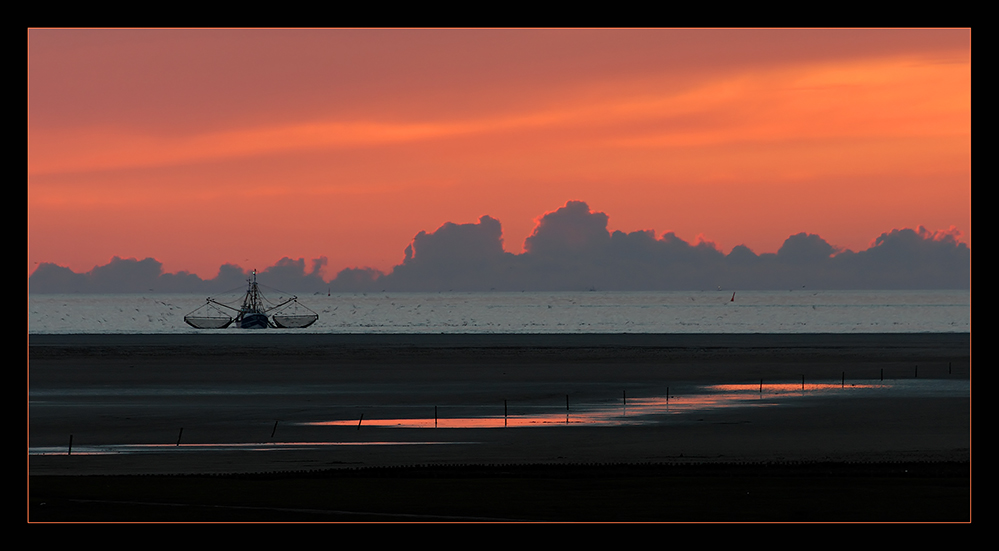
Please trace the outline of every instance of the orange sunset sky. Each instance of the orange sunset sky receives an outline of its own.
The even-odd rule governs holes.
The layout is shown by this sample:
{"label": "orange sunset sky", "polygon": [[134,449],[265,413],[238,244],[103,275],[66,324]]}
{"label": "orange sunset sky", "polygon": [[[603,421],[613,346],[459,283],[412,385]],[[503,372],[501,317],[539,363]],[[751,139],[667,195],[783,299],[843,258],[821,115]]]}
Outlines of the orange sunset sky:
{"label": "orange sunset sky", "polygon": [[48,261],[83,273],[116,257],[157,258],[168,272],[186,270],[211,279],[224,262],[261,270],[283,258],[327,258],[326,280],[347,266],[392,270],[417,232],[491,216],[502,222],[505,251],[519,253],[540,216],[576,199],[609,216],[609,230],[670,232],[687,241],[709,240],[725,253],[743,243],[757,253],[776,252],[786,238],[801,231],[817,234],[836,247],[858,251],[892,228],[958,231],[962,242],[971,244],[971,59],[969,29],[621,29],[324,29],[310,30],[30,29],[28,37],[28,271]]}

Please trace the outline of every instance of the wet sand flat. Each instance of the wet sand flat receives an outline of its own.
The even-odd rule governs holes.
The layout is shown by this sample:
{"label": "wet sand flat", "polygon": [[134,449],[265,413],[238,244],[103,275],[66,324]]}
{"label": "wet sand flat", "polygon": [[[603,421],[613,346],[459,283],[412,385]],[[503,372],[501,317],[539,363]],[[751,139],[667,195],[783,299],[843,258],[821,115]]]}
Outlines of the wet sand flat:
{"label": "wet sand flat", "polygon": [[[967,461],[970,456],[970,396],[931,390],[970,378],[970,334],[794,335],[326,335],[241,333],[221,335],[30,335],[29,339],[29,446],[54,453],[29,456],[30,474],[222,473],[432,464],[513,464],[776,461]],[[682,407],[696,402],[710,384],[791,385],[801,381],[843,384],[839,394],[806,393],[789,401],[766,390],[756,403],[714,408]],[[491,425],[479,428],[385,426],[385,419],[432,419],[486,417]],[[581,421],[583,410],[610,409],[621,422],[598,426]],[[635,419],[639,403],[665,399],[668,388],[673,408]],[[881,379],[922,386],[895,385],[874,395],[846,389]],[[70,434],[76,453],[67,456]],[[541,421],[516,423],[539,414]]]}

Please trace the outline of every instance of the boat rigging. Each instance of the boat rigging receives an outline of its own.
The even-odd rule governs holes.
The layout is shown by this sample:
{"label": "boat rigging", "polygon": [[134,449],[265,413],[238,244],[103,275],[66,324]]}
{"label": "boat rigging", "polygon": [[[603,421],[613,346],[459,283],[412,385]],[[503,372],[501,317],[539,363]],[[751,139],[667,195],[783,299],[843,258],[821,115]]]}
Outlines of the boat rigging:
{"label": "boat rigging", "polygon": [[240,305],[236,306],[208,297],[205,304],[184,317],[186,324],[199,329],[224,329],[235,323],[238,328],[256,329],[271,328],[305,328],[318,321],[318,314],[298,302],[295,294],[278,303],[273,303],[264,296],[256,280],[256,270],[252,270],[252,277],[247,280],[247,289]]}

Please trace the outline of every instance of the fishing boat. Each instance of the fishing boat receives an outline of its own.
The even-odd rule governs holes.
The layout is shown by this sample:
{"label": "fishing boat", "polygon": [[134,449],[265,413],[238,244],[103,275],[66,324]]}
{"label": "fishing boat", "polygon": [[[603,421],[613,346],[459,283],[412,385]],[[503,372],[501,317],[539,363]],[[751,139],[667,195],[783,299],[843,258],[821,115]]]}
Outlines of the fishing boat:
{"label": "fishing boat", "polygon": [[237,328],[254,329],[277,328],[305,328],[318,321],[318,314],[298,302],[297,296],[291,295],[277,303],[273,303],[264,296],[256,279],[257,272],[253,269],[252,276],[247,281],[247,289],[240,305],[236,306],[215,298],[208,297],[205,304],[184,317],[186,324],[199,329],[224,329],[235,323]]}

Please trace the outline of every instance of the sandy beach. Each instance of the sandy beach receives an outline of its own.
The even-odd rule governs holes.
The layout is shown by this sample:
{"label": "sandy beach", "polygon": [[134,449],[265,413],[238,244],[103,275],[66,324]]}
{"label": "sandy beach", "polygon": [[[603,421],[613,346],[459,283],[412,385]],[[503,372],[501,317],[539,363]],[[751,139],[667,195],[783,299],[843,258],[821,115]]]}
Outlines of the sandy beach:
{"label": "sandy beach", "polygon": [[29,521],[444,522],[579,521],[836,521],[965,522],[971,521],[970,334],[762,335],[309,335],[269,332],[234,332],[226,334],[158,335],[29,335]]}
{"label": "sandy beach", "polygon": [[[970,397],[925,390],[970,379],[970,334],[786,335],[338,335],[259,334],[200,335],[33,335],[29,337],[29,448],[52,452],[28,457],[31,475],[270,472],[336,468],[440,464],[545,464],[812,461],[968,461],[970,457]],[[706,385],[761,385],[758,400],[735,407],[685,407],[704,395]],[[488,417],[494,424],[483,427],[384,426],[377,421],[389,419]],[[805,393],[793,401],[775,392],[803,382],[842,386],[840,393]],[[596,425],[576,420],[577,411],[621,408],[616,418],[630,422]],[[882,381],[920,383],[919,391],[901,383],[870,398],[859,389],[851,395],[846,388]],[[665,399],[668,390],[673,408],[635,418],[639,403]],[[547,413],[549,420],[526,425],[516,420]],[[87,450],[116,450],[112,453],[86,454]],[[76,452],[68,455],[71,434]]]}

